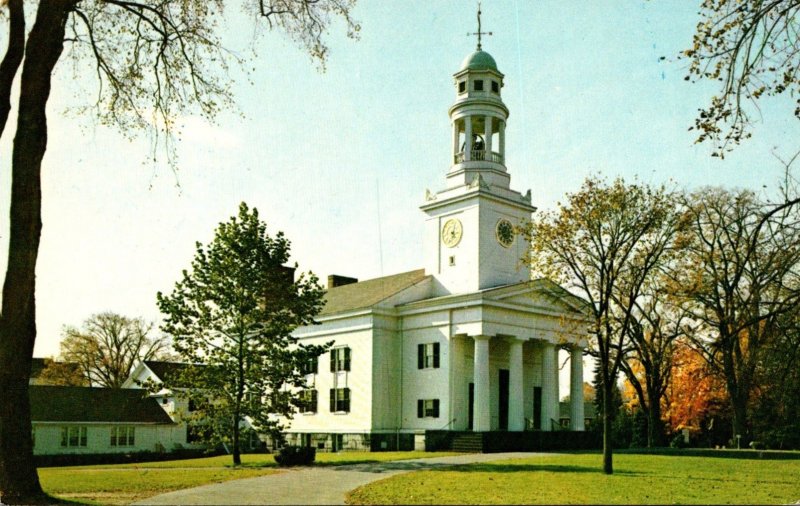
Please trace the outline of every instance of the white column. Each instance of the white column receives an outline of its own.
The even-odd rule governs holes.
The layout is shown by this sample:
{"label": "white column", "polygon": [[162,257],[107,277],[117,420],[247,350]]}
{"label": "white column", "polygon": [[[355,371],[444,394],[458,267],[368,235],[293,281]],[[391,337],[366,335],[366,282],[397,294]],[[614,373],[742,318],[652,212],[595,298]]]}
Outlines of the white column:
{"label": "white column", "polygon": [[508,431],[523,431],[525,428],[524,405],[523,378],[523,339],[512,337],[509,341],[509,384]]}
{"label": "white column", "polygon": [[459,152],[459,133],[458,120],[454,120],[452,125],[453,129],[453,151],[454,163],[455,161],[455,157]]}
{"label": "white column", "polygon": [[500,153],[502,163],[505,165],[505,121],[501,120],[497,120],[499,121],[498,127],[499,135],[499,155]]}
{"label": "white column", "polygon": [[491,161],[492,141],[492,121],[493,121],[491,116],[485,116],[484,123],[485,121],[485,129],[484,133],[485,143],[485,153],[484,160]]}
{"label": "white column", "polygon": [[471,160],[472,142],[472,124],[471,117],[467,116],[464,118],[465,126],[465,139],[464,156],[464,160],[467,161]]}
{"label": "white column", "polygon": [[557,350],[555,345],[547,341],[543,341],[542,346],[542,385],[541,430],[546,431],[552,431],[552,424],[551,420],[556,420],[559,418],[558,407],[558,397],[557,386],[555,379],[557,372],[556,361],[557,363]]}
{"label": "white column", "polygon": [[582,349],[576,346],[570,349],[571,374],[570,379],[570,428],[574,431],[581,431],[585,430],[584,421],[583,371]]}
{"label": "white column", "polygon": [[489,336],[478,335],[473,337],[474,341],[474,370],[473,374],[474,390],[473,423],[473,431],[477,432],[490,431],[490,414],[489,357]]}

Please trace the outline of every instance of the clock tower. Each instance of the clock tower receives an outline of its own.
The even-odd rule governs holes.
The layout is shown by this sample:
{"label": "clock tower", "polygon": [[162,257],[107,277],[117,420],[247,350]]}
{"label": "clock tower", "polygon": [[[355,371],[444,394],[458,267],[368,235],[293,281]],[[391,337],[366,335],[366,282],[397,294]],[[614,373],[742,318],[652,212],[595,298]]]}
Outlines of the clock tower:
{"label": "clock tower", "polygon": [[479,20],[478,49],[466,57],[454,77],[456,100],[449,110],[452,129],[451,166],[446,175],[446,188],[436,193],[426,192],[426,202],[420,207],[427,214],[425,240],[426,272],[435,276],[444,293],[454,294],[470,292],[530,280],[529,269],[522,261],[530,246],[516,231],[516,227],[529,220],[533,211],[530,190],[524,195],[510,188],[510,177],[505,164],[505,130],[509,112],[501,97],[504,76],[498,69],[493,57],[481,49]]}

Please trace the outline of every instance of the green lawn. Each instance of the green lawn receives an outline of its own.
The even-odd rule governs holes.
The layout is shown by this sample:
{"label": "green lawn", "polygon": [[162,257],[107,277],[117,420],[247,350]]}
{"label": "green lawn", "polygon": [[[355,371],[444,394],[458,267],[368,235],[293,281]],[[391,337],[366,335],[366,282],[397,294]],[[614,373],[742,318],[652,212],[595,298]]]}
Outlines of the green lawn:
{"label": "green lawn", "polygon": [[347,499],[349,504],[696,504],[793,504],[800,500],[800,460],[758,460],[723,458],[620,454],[614,456],[615,473],[611,476],[602,475],[600,454],[572,454],[520,459],[403,474],[367,485],[352,492]]}
{"label": "green lawn", "polygon": [[[206,484],[253,477],[279,472],[272,455],[264,454],[242,455],[242,466],[234,469],[230,455],[195,459],[125,464],[42,468],[38,470],[41,483],[45,491],[52,496],[80,503],[97,504],[126,504],[157,494]],[[366,452],[344,452],[340,453],[319,453],[316,458],[319,465],[338,465],[452,455],[451,453],[399,452],[370,453]]]}

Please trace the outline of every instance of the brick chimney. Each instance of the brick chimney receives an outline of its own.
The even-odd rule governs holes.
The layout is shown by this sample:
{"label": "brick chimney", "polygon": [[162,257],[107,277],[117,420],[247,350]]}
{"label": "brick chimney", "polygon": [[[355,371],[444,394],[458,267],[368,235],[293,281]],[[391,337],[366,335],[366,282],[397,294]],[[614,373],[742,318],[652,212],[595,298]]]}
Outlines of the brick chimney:
{"label": "brick chimney", "polygon": [[339,275],[329,275],[328,277],[327,288],[329,289],[355,283],[359,282],[357,278],[348,277]]}

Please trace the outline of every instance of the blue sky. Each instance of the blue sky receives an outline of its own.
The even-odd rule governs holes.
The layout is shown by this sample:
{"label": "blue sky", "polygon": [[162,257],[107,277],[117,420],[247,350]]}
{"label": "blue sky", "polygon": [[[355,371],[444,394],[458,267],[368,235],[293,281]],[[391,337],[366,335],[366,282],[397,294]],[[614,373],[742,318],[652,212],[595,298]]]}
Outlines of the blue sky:
{"label": "blue sky", "polygon": [[[107,310],[157,320],[156,291],[169,291],[194,254],[194,241],[209,242],[216,225],[234,214],[241,200],[258,208],[272,233],[282,229],[293,242],[293,257],[303,270],[312,270],[322,278],[335,273],[364,279],[422,267],[423,214],[419,209],[426,189],[442,190],[450,158],[450,131],[447,110],[456,96],[451,77],[476,42],[465,34],[476,29],[474,1],[361,2],[353,12],[362,25],[360,41],[347,40],[343,26],[334,24],[327,37],[331,50],[326,73],[320,73],[306,56],[278,32],[261,34],[250,78],[233,73],[238,110],[221,115],[214,126],[192,115],[180,118],[185,130],[178,145],[179,171],[174,174],[162,159],[152,162],[147,138],[131,141],[70,111],[92,89],[91,70],[61,61],[49,110],[52,128],[43,171],[43,231],[38,270],[36,356],[57,355],[62,325],[78,325],[91,314]],[[512,187],[520,191],[532,190],[534,206],[549,210],[588,175],[621,176],[653,183],[668,182],[687,188],[721,184],[735,187],[774,188],[783,170],[772,153],[787,157],[796,145],[798,125],[785,98],[765,102],[753,138],[722,161],[710,157],[710,146],[696,145],[690,127],[696,112],[716,90],[713,84],[684,82],[686,63],[674,57],[689,44],[698,17],[694,3],[662,1],[485,1],[483,27],[495,34],[484,39],[484,49],[493,55],[505,76],[504,100],[509,108],[506,149]],[[234,8],[224,23],[227,47],[248,55],[254,31],[251,23]],[[5,267],[11,134],[0,145],[3,160],[0,226],[0,267]]]}

